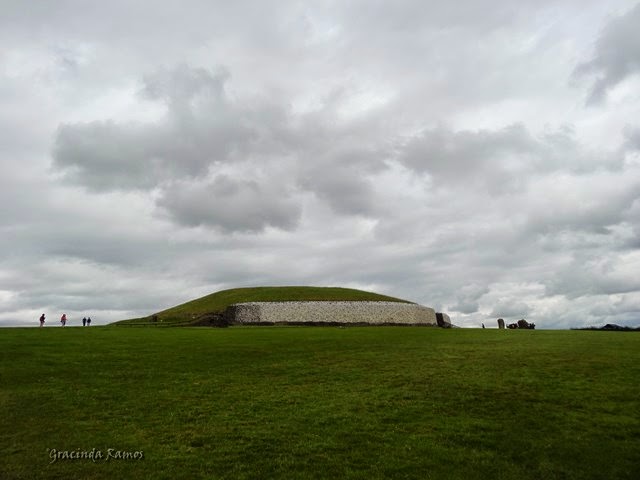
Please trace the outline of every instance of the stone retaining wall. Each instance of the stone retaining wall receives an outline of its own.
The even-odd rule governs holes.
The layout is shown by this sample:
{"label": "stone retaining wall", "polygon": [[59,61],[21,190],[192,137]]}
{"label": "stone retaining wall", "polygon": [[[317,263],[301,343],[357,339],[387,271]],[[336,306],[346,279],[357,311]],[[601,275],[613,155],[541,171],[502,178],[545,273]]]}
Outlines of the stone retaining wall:
{"label": "stone retaining wall", "polygon": [[415,304],[394,302],[356,301],[342,302],[316,301],[308,302],[256,302],[235,304],[227,308],[224,315],[228,322],[232,324],[305,324],[338,325],[346,324],[357,325],[418,325],[437,326],[438,322],[435,311],[431,308]]}

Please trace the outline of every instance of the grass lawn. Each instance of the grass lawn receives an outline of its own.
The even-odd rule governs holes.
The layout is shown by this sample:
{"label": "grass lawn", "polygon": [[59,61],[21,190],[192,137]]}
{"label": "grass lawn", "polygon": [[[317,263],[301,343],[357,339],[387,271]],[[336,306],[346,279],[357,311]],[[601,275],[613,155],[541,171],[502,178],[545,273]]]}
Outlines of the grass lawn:
{"label": "grass lawn", "polygon": [[[584,331],[513,331],[392,327],[331,328],[290,327],[122,329],[117,327],[0,329],[0,479],[45,478],[124,479],[271,478],[562,479],[640,479],[640,334]],[[51,464],[50,449],[71,452],[101,451],[103,459],[59,459]],[[144,453],[142,459],[106,458],[108,450]]]}

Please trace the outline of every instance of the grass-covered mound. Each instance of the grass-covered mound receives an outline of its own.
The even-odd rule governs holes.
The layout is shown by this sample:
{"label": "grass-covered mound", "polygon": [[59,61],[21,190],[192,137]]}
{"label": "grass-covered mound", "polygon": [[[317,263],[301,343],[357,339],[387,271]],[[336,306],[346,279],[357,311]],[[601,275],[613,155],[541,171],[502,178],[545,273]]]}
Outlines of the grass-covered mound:
{"label": "grass-covered mound", "polygon": [[220,291],[159,312],[146,317],[121,321],[114,324],[120,326],[191,326],[208,324],[208,318],[214,314],[220,314],[230,305],[238,303],[253,302],[313,301],[380,301],[412,303],[405,300],[365,291],[354,289],[334,287],[283,286],[279,287],[261,287],[239,288]]}

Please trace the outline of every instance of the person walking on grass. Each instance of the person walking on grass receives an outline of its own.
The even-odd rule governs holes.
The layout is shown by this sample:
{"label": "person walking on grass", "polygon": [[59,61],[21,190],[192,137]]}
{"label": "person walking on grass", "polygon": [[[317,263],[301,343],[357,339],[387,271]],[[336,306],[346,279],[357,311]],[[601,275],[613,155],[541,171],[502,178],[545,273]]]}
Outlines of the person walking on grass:
{"label": "person walking on grass", "polygon": [[83,326],[86,326],[87,320],[87,318],[85,317],[83,317],[82,322]]}
{"label": "person walking on grass", "polygon": [[91,322],[91,318],[89,316],[87,319],[87,326],[90,326]]}
{"label": "person walking on grass", "polygon": [[40,320],[40,327],[43,327],[45,323],[45,314],[43,313],[40,317],[39,322]]}
{"label": "person walking on grass", "polygon": [[63,328],[66,324],[67,319],[66,314],[66,313],[62,315],[61,318],[60,322],[61,322]]}

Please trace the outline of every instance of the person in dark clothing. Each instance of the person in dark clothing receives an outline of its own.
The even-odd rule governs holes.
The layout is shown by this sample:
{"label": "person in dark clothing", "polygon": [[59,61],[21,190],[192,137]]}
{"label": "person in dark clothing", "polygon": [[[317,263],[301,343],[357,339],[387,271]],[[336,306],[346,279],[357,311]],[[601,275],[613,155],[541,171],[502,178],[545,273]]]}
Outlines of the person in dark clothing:
{"label": "person in dark clothing", "polygon": [[87,321],[86,317],[83,317],[82,322],[83,326],[86,326]]}
{"label": "person in dark clothing", "polygon": [[40,322],[40,327],[43,327],[45,322],[45,314],[43,313],[40,318],[39,320]]}
{"label": "person in dark clothing", "polygon": [[87,326],[90,326],[91,322],[91,318],[89,316],[87,319]]}

